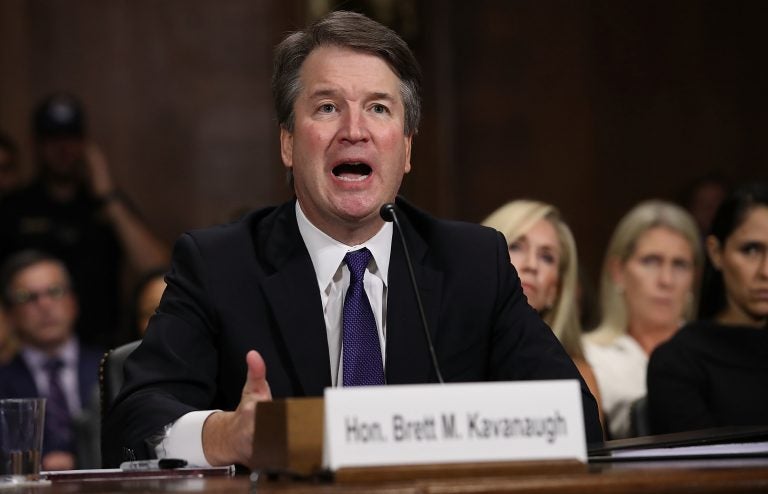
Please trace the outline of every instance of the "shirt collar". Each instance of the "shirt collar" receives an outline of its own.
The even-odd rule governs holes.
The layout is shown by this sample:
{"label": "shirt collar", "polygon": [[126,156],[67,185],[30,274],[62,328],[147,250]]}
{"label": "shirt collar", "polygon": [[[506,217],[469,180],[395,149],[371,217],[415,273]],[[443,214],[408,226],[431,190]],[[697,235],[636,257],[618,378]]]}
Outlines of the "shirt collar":
{"label": "shirt collar", "polygon": [[390,259],[393,230],[392,222],[385,222],[379,232],[370,239],[362,244],[353,246],[349,246],[337,241],[319,229],[308,220],[301,208],[298,201],[296,201],[296,216],[300,233],[309,252],[316,274],[319,286],[322,291],[330,284],[342,261],[347,252],[358,250],[365,247],[371,252],[375,263],[375,269],[371,267],[371,272],[379,277],[386,287],[388,276],[388,268]]}
{"label": "shirt collar", "polygon": [[58,357],[63,362],[64,366],[72,368],[77,367],[78,353],[78,347],[76,337],[71,337],[57,350],[56,354],[52,356],[45,352],[37,348],[27,345],[23,346],[22,353],[23,357],[28,365],[33,368],[42,368],[49,359],[53,357]]}

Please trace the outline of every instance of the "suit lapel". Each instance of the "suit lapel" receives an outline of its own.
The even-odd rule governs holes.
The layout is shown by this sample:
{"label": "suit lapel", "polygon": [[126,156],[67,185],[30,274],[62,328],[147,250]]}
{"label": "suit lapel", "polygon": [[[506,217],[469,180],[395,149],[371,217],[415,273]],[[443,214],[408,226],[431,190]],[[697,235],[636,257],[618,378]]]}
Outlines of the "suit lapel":
{"label": "suit lapel", "polygon": [[[432,367],[431,359],[404,254],[399,233],[395,228],[390,261],[387,300],[386,371],[388,384],[435,382],[436,377]],[[432,340],[436,345],[443,276],[441,272],[427,265],[428,246],[403,214],[399,216],[410,253]]]}
{"label": "suit lapel", "polygon": [[35,382],[33,375],[20,353],[18,353],[10,364],[8,369],[9,379],[8,385],[10,389],[9,396],[2,396],[2,398],[40,397],[40,393]]}
{"label": "suit lapel", "polygon": [[290,362],[285,362],[285,369],[294,369],[305,394],[311,396],[322,395],[324,388],[331,385],[329,356],[325,324],[315,272],[296,223],[294,201],[280,208],[274,221],[265,226],[269,231],[260,233],[259,238],[264,239],[259,249],[275,270],[264,279],[264,293],[269,302],[285,344],[285,348]]}

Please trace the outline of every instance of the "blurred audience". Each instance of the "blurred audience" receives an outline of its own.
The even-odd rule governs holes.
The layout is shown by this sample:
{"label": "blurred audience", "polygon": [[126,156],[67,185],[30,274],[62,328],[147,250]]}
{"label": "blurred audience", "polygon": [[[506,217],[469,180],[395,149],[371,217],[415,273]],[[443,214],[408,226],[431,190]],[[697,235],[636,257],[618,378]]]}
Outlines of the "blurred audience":
{"label": "blurred audience", "polygon": [[595,372],[602,399],[602,404],[611,440],[630,436],[630,408],[632,403],[646,394],[646,369],[649,355],[658,345],[672,336],[695,312],[695,295],[697,275],[702,261],[699,233],[691,216],[681,208],[670,203],[654,200],[638,204],[622,218],[611,237],[605,257],[601,278],[600,295],[602,319],[596,330],[584,336],[585,356]]}
{"label": "blurred audience", "polygon": [[78,311],[78,304],[66,266],[59,260],[42,252],[27,250],[12,255],[0,268],[0,296],[10,324],[19,338],[20,346],[18,353],[9,363],[0,367],[0,398],[46,397],[46,409],[42,465],[42,470],[63,470],[78,467],[76,454],[77,440],[73,427],[73,419],[91,401],[97,382],[98,368],[102,353],[82,345],[74,333],[74,326]]}
{"label": "blurred audience", "polygon": [[507,240],[510,258],[520,277],[524,293],[529,303],[552,329],[576,365],[595,398],[600,404],[600,394],[594,373],[585,359],[581,341],[581,327],[577,302],[578,280],[578,260],[576,246],[572,233],[555,207],[541,202],[528,200],[517,200],[503,206],[491,214],[483,223],[501,232]]}
{"label": "blurred audience", "polygon": [[17,188],[20,182],[20,172],[18,160],[18,147],[12,138],[0,130],[0,198],[1,198]]}
{"label": "blurred audience", "polygon": [[670,340],[658,347],[651,357],[648,372],[648,405],[653,433],[666,433],[723,426],[768,425],[768,287],[768,186],[764,184],[750,184],[737,189],[720,205],[706,240],[708,259],[705,267],[699,321],[687,325]]}
{"label": "blurred audience", "polygon": [[38,175],[30,185],[10,194],[0,202],[0,261],[15,252],[29,248],[45,251],[63,260],[69,269],[83,306],[76,330],[84,341],[104,347],[111,346],[119,329],[121,272],[123,259],[127,261],[127,267],[139,273],[168,264],[169,252],[167,246],[152,234],[112,181],[107,160],[97,147],[86,139],[86,119],[81,103],[71,94],[54,94],[41,102],[34,113],[33,126]]}

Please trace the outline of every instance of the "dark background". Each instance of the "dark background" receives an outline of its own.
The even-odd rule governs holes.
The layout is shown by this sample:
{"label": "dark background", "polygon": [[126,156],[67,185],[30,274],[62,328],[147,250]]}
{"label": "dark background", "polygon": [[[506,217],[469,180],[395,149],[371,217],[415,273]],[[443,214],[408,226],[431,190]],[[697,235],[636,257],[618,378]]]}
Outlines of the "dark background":
{"label": "dark background", "polygon": [[[656,197],[678,200],[692,180],[716,170],[734,182],[768,177],[768,126],[767,1],[585,0],[406,0],[343,2],[347,8],[363,10],[399,31],[410,43],[425,70],[425,117],[414,145],[413,169],[402,190],[412,201],[439,216],[478,222],[503,202],[517,198],[534,198],[557,204],[574,230],[583,263],[595,279],[607,239],[620,216],[639,200]],[[91,134],[110,159],[115,180],[136,203],[154,230],[170,243],[184,230],[224,221],[243,208],[271,204],[289,197],[279,156],[278,136],[269,87],[272,48],[284,34],[301,26],[335,2],[303,0],[0,0],[0,125],[22,143],[25,177],[33,172],[29,125],[31,109],[40,98],[56,89],[78,93],[88,108]]]}

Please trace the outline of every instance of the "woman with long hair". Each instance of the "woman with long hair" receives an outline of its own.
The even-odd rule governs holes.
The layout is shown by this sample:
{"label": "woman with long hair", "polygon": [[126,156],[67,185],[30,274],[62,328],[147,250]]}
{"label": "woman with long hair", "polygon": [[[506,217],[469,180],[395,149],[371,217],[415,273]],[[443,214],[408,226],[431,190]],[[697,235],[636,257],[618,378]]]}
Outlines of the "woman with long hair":
{"label": "woman with long hair", "polygon": [[585,357],[594,370],[601,392],[603,412],[606,418],[608,434],[612,440],[631,436],[630,410],[632,403],[646,394],[646,374],[648,357],[658,345],[669,338],[688,320],[695,314],[696,283],[702,260],[699,232],[691,216],[679,206],[663,201],[653,200],[640,203],[626,214],[618,224],[609,242],[602,269],[600,292],[602,320],[595,330],[584,337]]}
{"label": "woman with long hair", "polygon": [[768,425],[768,291],[768,186],[764,184],[750,184],[736,189],[719,207],[706,240],[708,257],[704,274],[699,320],[683,328],[670,340],[658,348],[651,357],[648,372],[648,405],[653,433],[664,433],[724,426]]}
{"label": "woman with long hair", "polygon": [[550,327],[574,362],[595,398],[600,404],[600,395],[594,374],[585,359],[581,341],[581,328],[577,304],[578,278],[578,263],[576,245],[570,229],[554,206],[541,202],[529,200],[517,200],[506,204],[490,215],[483,223],[501,232],[508,241],[510,258],[520,277],[522,286],[529,303]]}

